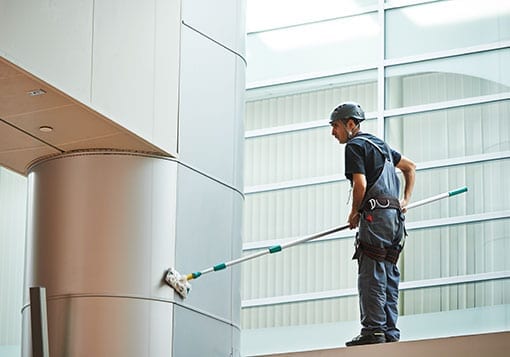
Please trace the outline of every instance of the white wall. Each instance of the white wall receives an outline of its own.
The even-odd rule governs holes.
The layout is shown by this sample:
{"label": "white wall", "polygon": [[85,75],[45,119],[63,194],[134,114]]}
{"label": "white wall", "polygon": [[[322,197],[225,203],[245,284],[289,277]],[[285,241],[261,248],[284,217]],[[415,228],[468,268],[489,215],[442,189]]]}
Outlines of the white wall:
{"label": "white wall", "polygon": [[161,0],[138,1],[132,0],[113,0],[105,2],[89,0],[62,0],[48,1],[26,0],[0,0],[0,55],[45,81],[169,153],[175,154],[177,150],[177,124],[180,30],[181,21],[180,0],[165,1]]}
{"label": "white wall", "polygon": [[21,340],[21,320],[22,292],[24,264],[27,187],[26,178],[0,167],[0,323],[0,357],[19,356],[19,347]]}

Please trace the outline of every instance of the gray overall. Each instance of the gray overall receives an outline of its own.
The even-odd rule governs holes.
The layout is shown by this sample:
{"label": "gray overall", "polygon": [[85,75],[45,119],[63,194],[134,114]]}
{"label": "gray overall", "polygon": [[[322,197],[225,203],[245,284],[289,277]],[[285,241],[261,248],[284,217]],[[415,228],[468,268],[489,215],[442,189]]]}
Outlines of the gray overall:
{"label": "gray overall", "polygon": [[361,335],[384,331],[387,341],[397,341],[400,337],[400,332],[396,326],[398,314],[398,290],[400,275],[396,262],[400,253],[404,230],[404,216],[401,211],[398,200],[399,194],[399,181],[395,171],[391,153],[388,147],[388,158],[375,143],[364,137],[358,137],[374,145],[385,158],[385,163],[382,172],[374,184],[368,189],[363,200],[357,242],[357,247],[354,259],[358,259],[358,287],[362,328]]}

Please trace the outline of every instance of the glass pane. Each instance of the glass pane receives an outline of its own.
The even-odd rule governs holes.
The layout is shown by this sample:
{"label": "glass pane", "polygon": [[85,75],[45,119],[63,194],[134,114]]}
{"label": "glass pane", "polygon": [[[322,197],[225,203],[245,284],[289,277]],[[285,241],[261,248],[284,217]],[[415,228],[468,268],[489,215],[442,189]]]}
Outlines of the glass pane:
{"label": "glass pane", "polygon": [[253,87],[275,83],[288,82],[302,79],[311,78],[346,72],[350,69],[376,65],[377,61],[379,30],[378,18],[376,13],[362,15],[311,24],[249,34],[247,40],[247,87]]}
{"label": "glass pane", "polygon": [[317,185],[292,188],[246,195],[244,214],[244,227],[243,242],[251,242],[278,239],[293,238],[315,233],[345,223],[350,208],[347,204],[349,196],[349,184],[347,180]]}
{"label": "glass pane", "polygon": [[342,0],[341,2],[337,0],[323,0],[307,1],[285,0],[247,0],[247,32],[259,31],[279,27],[289,26],[302,23],[317,21],[324,19],[339,17],[362,11],[367,7],[377,5],[377,0]]}
{"label": "glass pane", "polygon": [[436,219],[494,212],[507,211],[510,207],[510,190],[508,190],[508,177],[510,177],[510,159],[505,159],[465,165],[417,171],[416,182],[416,189],[411,200],[416,201],[461,187],[467,186],[469,191],[464,194],[446,199],[423,206],[414,208],[407,213],[408,222]]}
{"label": "glass pane", "polygon": [[[20,310],[24,302],[23,295],[25,291],[24,282],[25,257],[27,220],[27,201],[28,189],[27,178],[0,166],[0,282],[1,286],[0,291],[0,356],[21,356],[21,350],[20,346],[22,339],[22,321]],[[1,140],[5,140],[3,136]]]}
{"label": "glass pane", "polygon": [[406,282],[413,281],[494,272],[510,271],[510,262],[507,258],[507,254],[510,250],[510,219],[503,219],[493,221],[462,224],[451,226],[411,230],[406,240],[401,267],[401,279]]}
{"label": "glass pane", "polygon": [[424,4],[388,10],[386,14],[386,58],[396,58],[472,46],[510,40],[510,2],[498,0],[453,0],[451,1],[440,1]]}
{"label": "glass pane", "polygon": [[[336,139],[331,135],[331,127],[327,125],[322,127],[285,133],[250,138],[245,141],[245,156],[247,165],[245,165],[245,185],[249,186],[280,182],[324,176],[343,174],[344,166],[344,145],[340,145]],[[370,132],[376,132],[376,120],[366,120],[362,125],[363,130]]]}
{"label": "glass pane", "polygon": [[332,110],[342,101],[355,101],[361,103],[366,113],[377,109],[377,88],[376,84],[377,76],[377,71],[365,71],[346,75],[336,76],[308,81],[249,90],[246,96],[260,98],[246,102],[245,130],[249,130],[322,120],[327,121]]}
{"label": "glass pane", "polygon": [[[510,219],[489,221],[410,230],[399,264],[402,282],[411,282],[430,279],[454,277],[466,275],[510,271],[510,262],[505,255],[510,249]],[[270,255],[246,262],[243,267],[242,280],[251,283],[243,285],[242,294],[243,300],[343,289],[356,289],[357,263],[352,261],[354,232],[353,237],[307,243],[285,250],[282,254]],[[270,274],[275,271],[288,272],[285,274]],[[333,273],[321,275],[325,271]],[[247,253],[252,254],[256,251],[248,251]]]}
{"label": "glass pane", "polygon": [[423,162],[483,154],[510,151],[510,100],[498,102],[448,109],[386,118],[386,137],[391,146],[400,151],[405,155],[417,162]]}
{"label": "glass pane", "polygon": [[[466,275],[508,271],[510,267],[506,254],[510,249],[510,219],[480,222],[416,230],[411,231],[399,263],[402,282],[414,282],[430,279],[456,277]],[[243,300],[343,289],[356,289],[357,279],[357,263],[350,259],[353,250],[352,239],[338,239],[296,246],[280,254],[251,261],[243,266],[242,278],[243,284],[242,296]],[[510,303],[510,279],[454,284],[436,287],[401,289],[400,307],[401,315],[419,314],[498,305]],[[358,308],[356,295],[326,300],[290,303],[279,305],[244,308],[242,314],[243,328],[258,328],[358,320]]]}
{"label": "glass pane", "polygon": [[[466,309],[470,309],[470,312],[475,311],[471,309],[493,306],[498,306],[510,304],[510,279],[485,282],[462,284],[451,286],[428,288],[405,291],[401,292],[401,300],[405,301],[400,310],[402,316],[416,314],[421,314]],[[482,329],[477,333],[491,331],[492,327],[491,321],[486,319],[495,316],[492,314],[486,314],[483,323],[485,330]],[[455,328],[450,327],[451,335],[458,334],[462,334],[466,327],[458,324]],[[504,323],[507,327],[509,321],[508,318],[503,317]]]}
{"label": "glass pane", "polygon": [[480,96],[501,93],[510,91],[510,49],[495,51],[422,62],[405,65],[390,67],[386,68],[386,105],[388,109],[446,101]]}
{"label": "glass pane", "polygon": [[[403,281],[409,282],[444,277],[454,277],[471,274],[508,271],[510,266],[505,254],[510,248],[510,219],[412,231],[400,262],[400,269]],[[340,289],[351,289],[356,287],[356,263],[349,259],[353,249],[351,238],[331,241],[320,242],[292,248],[287,252],[273,256],[267,256],[244,266],[242,281],[251,283],[243,286],[242,299],[248,299]],[[510,280],[503,281],[499,280],[428,288],[419,288],[401,291],[401,314],[409,314],[446,311],[462,308],[482,307],[509,303]],[[349,313],[342,317],[331,312],[336,311],[328,301],[315,301],[243,309],[243,328],[254,328],[311,323],[323,323],[356,319],[358,315]],[[328,300],[337,302],[337,308],[357,310],[356,297]],[[253,318],[257,311],[272,311],[278,316],[267,320],[261,325],[255,325],[261,321]],[[292,310],[296,316],[308,315],[308,320],[294,319],[282,319],[284,311],[289,312],[288,308]],[[287,272],[284,274],[272,274],[275,271]],[[320,274],[324,271],[333,272],[330,274]],[[259,279],[254,281],[256,275]]]}
{"label": "glass pane", "polygon": [[[246,262],[243,266],[241,280],[251,283],[243,285],[242,294],[243,300],[316,292],[340,289],[351,289],[356,287],[357,271],[357,263],[351,259],[354,251],[353,237],[352,239],[336,239],[302,244],[285,250],[278,254],[267,255],[263,257]],[[271,274],[276,271],[285,273],[279,274]],[[249,251],[250,255],[257,251]],[[329,274],[323,274],[326,270]]]}
{"label": "glass pane", "polygon": [[305,325],[311,325],[343,321],[351,321],[359,319],[359,305],[357,296],[338,299],[333,299],[285,304],[271,306],[255,307],[242,310],[241,319],[242,329],[248,329]]}

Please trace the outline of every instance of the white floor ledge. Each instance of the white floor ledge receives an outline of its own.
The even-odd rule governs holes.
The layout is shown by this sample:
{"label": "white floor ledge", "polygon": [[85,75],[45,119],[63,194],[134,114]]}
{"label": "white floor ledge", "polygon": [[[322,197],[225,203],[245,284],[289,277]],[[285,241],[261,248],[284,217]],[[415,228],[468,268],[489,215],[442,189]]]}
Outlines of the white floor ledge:
{"label": "white floor ledge", "polygon": [[270,355],[266,355],[266,357],[352,357],[379,356],[408,357],[473,357],[492,356],[490,357],[508,356],[510,347],[510,332],[502,332],[498,333],[493,333],[424,340],[382,344],[358,346],[346,348],[346,347],[333,349]]}
{"label": "white floor ledge", "polygon": [[[399,318],[398,326],[401,331],[401,342],[397,343],[399,350],[410,352],[407,347],[421,349],[419,343],[425,343],[426,348],[432,348],[435,342],[431,341],[441,342],[445,338],[457,337],[461,337],[460,341],[482,338],[489,344],[493,343],[492,338],[502,337],[498,333],[510,333],[510,305],[498,305],[488,307],[457,310],[445,312],[403,316]],[[358,321],[323,324],[246,330],[241,330],[241,357],[266,356],[359,356],[356,354],[338,354],[348,349],[344,347],[346,342],[359,333],[360,326]],[[403,356],[409,357],[430,356],[436,357],[447,356],[510,356],[510,335],[506,335],[506,350],[498,354],[484,353],[479,355],[475,354],[460,354],[434,353],[406,355],[402,354],[394,355],[389,352],[378,356]],[[389,348],[391,344],[384,344],[384,349]],[[299,354],[298,352],[311,353],[315,354]],[[327,351],[335,351],[334,355]],[[496,337],[489,337],[492,333]]]}

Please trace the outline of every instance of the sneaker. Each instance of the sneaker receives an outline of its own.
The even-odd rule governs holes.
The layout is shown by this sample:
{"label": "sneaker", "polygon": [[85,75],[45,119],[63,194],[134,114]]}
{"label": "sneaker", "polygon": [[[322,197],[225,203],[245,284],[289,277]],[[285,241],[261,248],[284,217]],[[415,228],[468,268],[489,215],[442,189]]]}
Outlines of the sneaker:
{"label": "sneaker", "polygon": [[385,334],[382,332],[373,332],[375,333],[363,335],[361,334],[355,337],[350,341],[346,342],[346,346],[354,346],[359,345],[372,344],[385,343],[386,341]]}
{"label": "sneaker", "polygon": [[399,340],[399,338],[394,337],[390,336],[386,336],[386,341],[387,343],[398,342]]}

